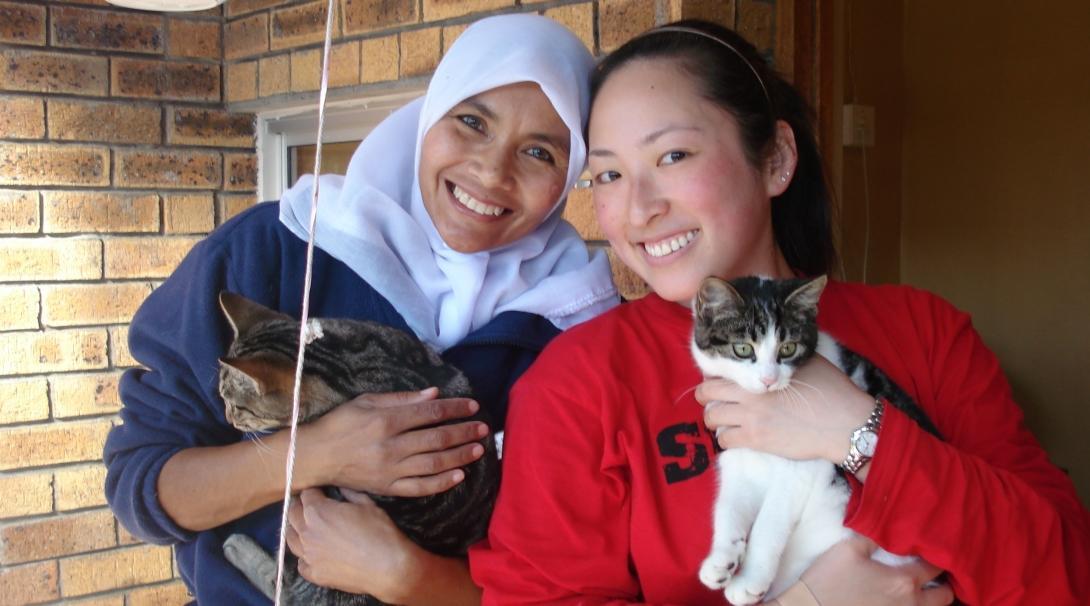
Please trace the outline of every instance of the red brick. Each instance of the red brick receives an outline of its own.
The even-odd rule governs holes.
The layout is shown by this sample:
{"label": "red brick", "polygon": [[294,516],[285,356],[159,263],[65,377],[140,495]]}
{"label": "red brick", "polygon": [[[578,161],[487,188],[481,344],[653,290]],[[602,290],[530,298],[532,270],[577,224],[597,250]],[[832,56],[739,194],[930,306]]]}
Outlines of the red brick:
{"label": "red brick", "polygon": [[105,241],[105,275],[106,279],[121,278],[166,278],[177,266],[185,255],[201,238],[178,236],[175,237],[144,237],[112,239]]}
{"label": "red brick", "polygon": [[399,40],[397,35],[361,40],[361,82],[368,83],[396,80],[398,79],[399,60]]}
{"label": "red brick", "polygon": [[29,521],[17,522],[0,526],[0,563],[8,565],[81,553],[111,547],[115,544],[114,517],[106,509]]}
{"label": "red brick", "polygon": [[440,58],[440,28],[436,27],[400,33],[401,57],[399,67],[399,73],[402,78],[426,74],[434,70]]}
{"label": "red brick", "polygon": [[329,80],[328,86],[332,88],[356,85],[360,80],[360,46],[359,41],[341,44],[333,45],[331,49]]}
{"label": "red brick", "polygon": [[60,595],[58,583],[58,566],[56,561],[49,561],[14,567],[0,567],[0,595],[4,600],[4,604],[26,604],[42,602],[59,599]]}
{"label": "red brick", "polygon": [[224,56],[228,59],[234,59],[253,56],[269,51],[269,19],[267,13],[260,13],[248,17],[228,22],[224,28]]}
{"label": "red brick", "polygon": [[113,593],[101,595],[89,598],[75,599],[68,599],[63,602],[67,606],[125,606],[125,595]]}
{"label": "red brick", "polygon": [[352,35],[405,24],[415,23],[419,21],[416,0],[344,0],[343,12],[345,35]]}
{"label": "red brick", "polygon": [[155,232],[159,230],[159,200],[156,194],[124,194],[78,191],[45,191],[44,195],[43,216],[44,232],[49,233],[105,232],[114,233]]}
{"label": "red brick", "polygon": [[35,191],[0,190],[0,234],[27,234],[40,232],[40,223],[39,194]]}
{"label": "red brick", "polygon": [[587,48],[593,51],[594,47],[594,17],[593,4],[589,2],[582,4],[568,5],[546,10],[544,16],[552,19],[563,25],[576,34]]}
{"label": "red brick", "polygon": [[252,61],[227,65],[225,88],[228,102],[233,102],[251,100],[257,98],[257,61]]}
{"label": "red brick", "polygon": [[458,37],[467,29],[470,24],[467,23],[442,27],[442,53],[445,55]]}
{"label": "red brick", "polygon": [[514,6],[513,0],[423,0],[423,13],[425,21],[433,21],[466,15],[473,13],[479,13]]}
{"label": "red brick", "polygon": [[215,213],[214,198],[211,193],[201,193],[199,194],[175,194],[163,196],[163,224],[165,233],[172,234],[185,234],[208,233],[215,227]]}
{"label": "red brick", "polygon": [[167,23],[168,39],[168,51],[170,55],[175,56],[212,59],[220,59],[222,55],[222,48],[220,39],[222,26],[218,21],[196,21],[172,17],[168,17]]}
{"label": "red brick", "polygon": [[68,93],[86,96],[104,96],[108,93],[109,77],[109,65],[106,57],[10,49],[1,49],[0,54],[0,90],[52,93]]}
{"label": "red brick", "polygon": [[152,290],[151,285],[145,282],[127,283],[68,284],[42,287],[42,322],[47,327],[57,328],[64,327],[129,323],[135,311]]}
{"label": "red brick", "polygon": [[168,580],[171,576],[171,551],[169,547],[144,545],[94,554],[64,559],[60,561],[60,577],[65,596],[75,596]]}
{"label": "red brick", "polygon": [[163,61],[121,58],[114,58],[111,62],[111,95],[117,97],[132,97],[192,101],[221,101],[220,76],[220,66],[216,64],[174,61]]}
{"label": "red brick", "polygon": [[45,379],[40,377],[26,379],[14,379],[0,380],[0,424],[23,423],[33,421],[40,421],[49,417],[49,396]]}
{"label": "red brick", "polygon": [[632,300],[641,298],[650,292],[650,288],[642,278],[628,267],[616,256],[611,247],[605,247],[611,265],[614,281],[621,295],[628,300]]}
{"label": "red brick", "polygon": [[286,53],[280,55],[259,59],[259,93],[262,98],[291,91],[291,55]]}
{"label": "red brick", "polygon": [[233,18],[245,14],[268,8],[279,6],[287,3],[291,0],[232,0],[226,3],[227,18]]}
{"label": "red brick", "polygon": [[136,188],[141,187],[163,189],[218,189],[222,181],[220,153],[215,152],[149,151],[127,150],[115,152],[116,162],[115,182],[119,186]]}
{"label": "red brick", "polygon": [[225,222],[258,202],[255,195],[249,194],[219,194],[219,200],[221,223]]}
{"label": "red brick", "polygon": [[0,360],[0,374],[28,374],[105,368],[107,361],[106,351],[107,335],[105,331],[96,329],[58,330],[39,332],[16,332],[0,333],[0,350],[8,354]]}
{"label": "red brick", "polygon": [[53,487],[56,498],[56,507],[58,511],[67,511],[92,507],[98,507],[107,505],[104,491],[106,472],[105,466],[100,462],[89,464],[65,467],[56,471],[54,476]]}
{"label": "red brick", "polygon": [[118,392],[118,384],[121,374],[116,372],[109,373],[92,373],[56,375],[49,378],[49,387],[53,413],[55,418],[66,418],[82,416],[109,414],[118,411],[121,405]]}
{"label": "red brick", "polygon": [[[39,329],[40,296],[36,286],[20,286],[8,287],[0,286],[0,325],[5,330]],[[4,405],[0,400],[0,406]]]}
{"label": "red brick", "polygon": [[109,338],[109,348],[111,365],[116,368],[125,368],[138,365],[138,363],[132,356],[128,346],[129,326],[117,326],[108,328]]}
{"label": "red brick", "polygon": [[72,7],[54,6],[51,10],[51,46],[58,47],[149,53],[162,53],[164,48],[162,15],[136,12],[118,12]]}
{"label": "red brick", "polygon": [[189,594],[184,584],[180,581],[175,581],[162,585],[142,588],[128,592],[128,606],[182,606],[191,602],[192,598]]}
{"label": "red brick", "polygon": [[590,188],[572,190],[570,194],[564,211],[563,218],[573,225],[585,240],[598,240],[603,241],[607,239],[599,227],[597,222]]}
{"label": "red brick", "polygon": [[292,92],[302,92],[318,90],[320,86],[321,70],[321,52],[319,48],[300,51],[292,51],[291,56],[291,64],[290,68]]}
{"label": "red brick", "polygon": [[102,246],[100,240],[39,238],[35,239],[21,238],[0,239],[0,282],[20,282],[97,279],[102,278]]}
{"label": "red brick", "polygon": [[225,171],[224,178],[224,190],[229,191],[254,191],[257,186],[257,170],[256,155],[251,153],[244,154],[224,154]]}
{"label": "red brick", "polygon": [[84,146],[45,144],[0,144],[0,185],[13,185],[104,186],[109,185],[110,156],[107,148],[99,146]]}
{"label": "red brick", "polygon": [[668,0],[666,8],[667,16],[666,21],[673,21],[694,18],[713,22],[733,29],[735,24],[735,0]]}
{"label": "red brick", "polygon": [[[5,495],[0,501],[0,518],[9,518],[43,514],[52,512],[53,506],[53,475],[48,472],[37,472],[35,473],[11,474],[0,475],[0,494]],[[4,590],[4,583],[0,580],[0,596],[8,595]]]}
{"label": "red brick", "polygon": [[168,117],[167,142],[176,145],[198,145],[222,147],[242,147],[253,148],[255,140],[255,115],[248,113],[235,113],[214,109],[177,107],[169,110]]}
{"label": "red brick", "polygon": [[[43,100],[38,98],[25,96],[0,96],[0,136],[7,139],[39,139],[45,136],[45,110]],[[0,12],[4,11],[2,5],[0,5]]]}
{"label": "red brick", "polygon": [[43,46],[46,42],[46,7],[8,2],[0,2],[0,43],[25,44]]}
{"label": "red brick", "polygon": [[54,140],[85,141],[103,143],[161,144],[161,110],[158,106],[136,104],[129,102],[94,102],[60,99],[53,99],[48,101],[49,137]]}
{"label": "red brick", "polygon": [[102,449],[111,424],[110,420],[93,420],[67,423],[55,423],[0,430],[0,471],[66,463],[101,461]]}
{"label": "red brick", "polygon": [[[324,0],[316,0],[310,3],[274,10],[270,22],[270,48],[274,50],[292,48],[324,41],[326,27],[328,3]],[[337,4],[334,4],[333,36],[336,37],[340,34]]]}
{"label": "red brick", "polygon": [[599,43],[602,52],[610,52],[636,35],[655,25],[655,4],[640,0],[601,0],[599,4]]}

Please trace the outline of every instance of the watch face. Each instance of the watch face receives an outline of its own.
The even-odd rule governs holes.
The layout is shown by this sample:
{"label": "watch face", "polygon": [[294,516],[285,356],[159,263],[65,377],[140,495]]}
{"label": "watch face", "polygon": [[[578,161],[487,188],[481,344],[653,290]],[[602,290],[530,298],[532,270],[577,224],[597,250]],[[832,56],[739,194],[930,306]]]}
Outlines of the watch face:
{"label": "watch face", "polygon": [[856,449],[864,456],[869,457],[873,457],[876,447],[878,439],[877,433],[873,431],[861,431],[858,435],[855,441]]}

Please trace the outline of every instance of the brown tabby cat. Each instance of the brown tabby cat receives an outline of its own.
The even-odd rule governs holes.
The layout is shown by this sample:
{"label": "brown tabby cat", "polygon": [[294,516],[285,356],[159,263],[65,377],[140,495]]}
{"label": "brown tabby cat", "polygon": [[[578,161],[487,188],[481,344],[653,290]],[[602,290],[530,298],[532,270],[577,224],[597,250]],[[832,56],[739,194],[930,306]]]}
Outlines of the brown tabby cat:
{"label": "brown tabby cat", "polygon": [[[469,382],[460,371],[444,362],[437,353],[414,336],[375,322],[343,319],[311,320],[302,378],[300,423],[314,419],[360,394],[418,390],[438,386],[440,397],[471,397]],[[300,322],[233,293],[221,292],[219,302],[234,332],[234,339],[221,363],[219,390],[226,404],[226,418],[234,427],[246,432],[266,432],[290,425],[293,388]],[[449,556],[464,555],[469,545],[484,537],[498,487],[499,473],[495,444],[491,435],[484,439],[485,455],[465,468],[465,479],[449,491],[425,497],[407,498],[370,495],[408,537],[431,552]],[[312,584],[297,573],[297,560],[288,552],[285,567],[283,604],[342,606],[377,606],[383,603],[371,596],[350,594]],[[235,533],[224,542],[225,556],[271,599],[277,574],[275,559],[249,537]],[[484,421],[483,408],[472,418]],[[331,497],[342,499],[336,489],[330,490]]]}

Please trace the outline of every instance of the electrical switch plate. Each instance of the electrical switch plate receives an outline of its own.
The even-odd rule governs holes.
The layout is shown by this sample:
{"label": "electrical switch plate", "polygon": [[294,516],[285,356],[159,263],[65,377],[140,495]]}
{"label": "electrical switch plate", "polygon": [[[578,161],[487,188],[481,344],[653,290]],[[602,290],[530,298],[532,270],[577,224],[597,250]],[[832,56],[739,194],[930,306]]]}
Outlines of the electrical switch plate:
{"label": "electrical switch plate", "polygon": [[855,104],[845,104],[843,108],[843,146],[848,147],[873,147],[875,140],[875,110],[874,106]]}

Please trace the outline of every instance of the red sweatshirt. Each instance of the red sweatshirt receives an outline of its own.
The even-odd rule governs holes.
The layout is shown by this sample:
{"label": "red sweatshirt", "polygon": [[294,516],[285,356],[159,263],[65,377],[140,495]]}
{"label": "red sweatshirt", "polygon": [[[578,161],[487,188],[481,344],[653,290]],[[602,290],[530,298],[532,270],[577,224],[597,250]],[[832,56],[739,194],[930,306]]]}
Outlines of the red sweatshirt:
{"label": "red sweatshirt", "polygon": [[[688,309],[652,295],[619,307],[556,338],[514,388],[506,428],[503,480],[488,538],[469,553],[474,580],[484,588],[484,604],[723,604],[722,593],[701,586],[696,573],[710,546],[716,482],[713,443],[692,390],[702,379],[689,354],[691,319]],[[1025,426],[995,357],[983,344],[967,316],[935,296],[909,288],[830,283],[820,301],[819,324],[829,334],[878,365],[919,403],[944,435],[944,442],[928,435],[895,409],[887,409],[866,484],[855,487],[845,524],[892,552],[916,554],[949,572],[958,599],[968,604],[1090,605],[1090,517],[1064,473],[1049,463],[1047,455]]]}

